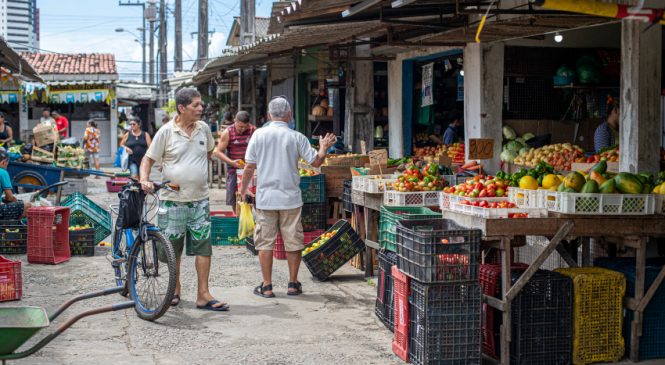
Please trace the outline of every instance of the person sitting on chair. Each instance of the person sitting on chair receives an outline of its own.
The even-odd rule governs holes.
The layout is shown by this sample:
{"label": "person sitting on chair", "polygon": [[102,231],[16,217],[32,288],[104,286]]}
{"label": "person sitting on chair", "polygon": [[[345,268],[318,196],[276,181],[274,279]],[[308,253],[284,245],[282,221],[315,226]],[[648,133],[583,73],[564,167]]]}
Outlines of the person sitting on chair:
{"label": "person sitting on chair", "polygon": [[2,188],[2,202],[0,205],[0,219],[11,220],[19,219],[25,216],[26,212],[31,206],[30,202],[24,202],[17,199],[13,192],[11,181],[7,168],[9,161],[8,153],[4,149],[0,149],[0,184]]}

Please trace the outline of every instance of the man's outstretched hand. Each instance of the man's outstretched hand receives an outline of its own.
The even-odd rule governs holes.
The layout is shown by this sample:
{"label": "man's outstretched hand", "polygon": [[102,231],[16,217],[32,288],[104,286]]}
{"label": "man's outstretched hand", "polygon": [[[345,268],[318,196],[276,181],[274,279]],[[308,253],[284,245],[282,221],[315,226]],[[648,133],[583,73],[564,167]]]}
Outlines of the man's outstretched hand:
{"label": "man's outstretched hand", "polygon": [[319,142],[320,149],[326,151],[335,144],[336,140],[336,136],[335,135],[331,133],[327,133],[324,137],[320,137]]}

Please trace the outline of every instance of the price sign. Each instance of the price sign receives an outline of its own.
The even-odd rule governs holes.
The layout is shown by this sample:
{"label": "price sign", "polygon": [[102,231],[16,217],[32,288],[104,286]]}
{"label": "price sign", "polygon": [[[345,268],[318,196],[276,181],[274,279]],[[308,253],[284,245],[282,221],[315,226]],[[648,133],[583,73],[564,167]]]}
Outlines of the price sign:
{"label": "price sign", "polygon": [[366,146],[366,142],[363,140],[361,140],[360,143],[361,149],[361,153],[362,155],[366,155],[367,154],[366,149],[367,149]]}
{"label": "price sign", "polygon": [[494,144],[494,139],[480,139],[469,139],[469,153],[468,158],[471,160],[484,160],[493,158]]}
{"label": "price sign", "polygon": [[388,151],[384,149],[380,149],[382,150],[377,150],[371,151],[368,153],[371,167],[372,166],[379,165],[387,165],[388,157]]}

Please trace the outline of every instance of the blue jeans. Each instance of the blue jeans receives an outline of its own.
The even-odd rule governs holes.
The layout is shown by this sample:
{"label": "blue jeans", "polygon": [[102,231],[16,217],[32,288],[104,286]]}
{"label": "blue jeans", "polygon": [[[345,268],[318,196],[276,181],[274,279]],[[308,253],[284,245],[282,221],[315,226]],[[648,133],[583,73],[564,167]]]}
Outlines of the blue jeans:
{"label": "blue jeans", "polygon": [[139,164],[138,164],[135,162],[130,161],[129,163],[129,167],[130,175],[133,176],[139,176]]}

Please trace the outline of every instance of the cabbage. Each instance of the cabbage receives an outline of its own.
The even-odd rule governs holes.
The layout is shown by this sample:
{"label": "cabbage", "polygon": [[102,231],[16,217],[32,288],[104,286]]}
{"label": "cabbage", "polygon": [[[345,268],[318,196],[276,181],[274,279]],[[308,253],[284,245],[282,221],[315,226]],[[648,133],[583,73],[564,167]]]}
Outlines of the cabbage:
{"label": "cabbage", "polygon": [[524,138],[520,137],[515,139],[515,142],[518,142],[521,146],[522,147],[527,147],[526,143]]}
{"label": "cabbage", "polygon": [[535,135],[532,133],[528,132],[528,133],[523,134],[521,138],[526,141],[528,141],[533,138],[535,138]]}
{"label": "cabbage", "polygon": [[509,126],[504,126],[502,132],[503,130],[503,134],[504,138],[508,140],[512,140],[516,138],[516,133],[513,128],[512,128]]}
{"label": "cabbage", "polygon": [[524,147],[519,150],[519,155],[523,155],[527,154],[529,150],[530,150],[532,149],[528,147]]}
{"label": "cabbage", "polygon": [[505,162],[509,162],[512,163],[515,159],[517,156],[517,155],[514,151],[508,150],[504,150],[500,155],[500,159]]}
{"label": "cabbage", "polygon": [[521,148],[523,148],[523,146],[519,144],[520,143],[516,141],[512,141],[507,144],[505,150],[508,151],[513,152],[516,154],[518,153]]}

